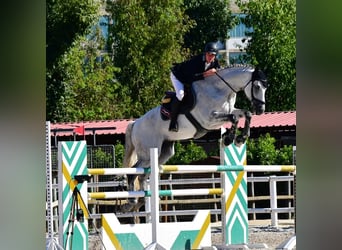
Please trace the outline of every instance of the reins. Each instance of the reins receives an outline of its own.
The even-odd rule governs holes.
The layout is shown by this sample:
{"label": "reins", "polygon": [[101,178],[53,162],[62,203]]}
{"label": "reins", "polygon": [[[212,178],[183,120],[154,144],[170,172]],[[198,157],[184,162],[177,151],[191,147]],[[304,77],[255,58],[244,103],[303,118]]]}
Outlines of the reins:
{"label": "reins", "polygon": [[[235,93],[239,92],[235,90],[229,83],[230,82],[228,82],[216,72],[215,73],[229,88]],[[253,87],[252,85],[251,92],[252,100],[258,101],[260,103],[265,104],[265,102],[260,100],[256,98],[255,99],[253,88]],[[250,83],[254,81],[252,77],[241,90],[244,90]]]}
{"label": "reins", "polygon": [[[239,92],[235,90],[229,83],[230,82],[228,82],[216,72],[215,73],[228,87],[235,93]],[[252,83],[252,78],[251,80],[247,82],[247,84],[241,89],[243,90],[248,86],[251,81]]]}

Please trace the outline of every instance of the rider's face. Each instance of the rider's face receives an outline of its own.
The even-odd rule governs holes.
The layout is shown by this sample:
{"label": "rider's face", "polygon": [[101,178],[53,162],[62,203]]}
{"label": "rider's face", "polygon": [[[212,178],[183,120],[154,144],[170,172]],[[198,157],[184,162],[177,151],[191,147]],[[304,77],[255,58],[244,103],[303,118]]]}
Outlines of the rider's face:
{"label": "rider's face", "polygon": [[214,61],[216,55],[210,52],[206,52],[205,54],[206,62],[208,63],[212,63],[210,62]]}

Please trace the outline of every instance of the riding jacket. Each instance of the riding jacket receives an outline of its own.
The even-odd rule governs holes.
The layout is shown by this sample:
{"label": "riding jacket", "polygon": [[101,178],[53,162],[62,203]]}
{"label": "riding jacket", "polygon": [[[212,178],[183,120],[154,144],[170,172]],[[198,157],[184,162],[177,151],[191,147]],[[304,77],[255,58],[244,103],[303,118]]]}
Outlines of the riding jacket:
{"label": "riding jacket", "polygon": [[204,79],[203,73],[208,70],[214,68],[218,69],[220,66],[218,60],[215,58],[213,62],[212,61],[206,69],[205,68],[205,55],[204,53],[195,56],[188,60],[181,63],[175,64],[174,65],[171,69],[172,72],[177,79],[184,84],[184,85],[189,86],[195,81],[199,80]]}

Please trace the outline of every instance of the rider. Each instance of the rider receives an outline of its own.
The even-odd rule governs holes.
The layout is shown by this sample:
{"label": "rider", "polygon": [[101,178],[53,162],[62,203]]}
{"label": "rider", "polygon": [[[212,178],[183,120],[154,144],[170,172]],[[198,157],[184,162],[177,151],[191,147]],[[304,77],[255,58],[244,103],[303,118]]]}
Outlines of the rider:
{"label": "rider", "polygon": [[171,69],[171,81],[174,87],[176,94],[176,99],[172,102],[171,113],[171,119],[169,127],[169,131],[178,132],[178,126],[177,119],[179,112],[180,104],[185,94],[184,89],[184,85],[189,88],[193,81],[204,79],[206,77],[213,75],[220,66],[216,56],[218,52],[218,44],[214,42],[210,42],[205,45],[204,52],[191,58],[192,59],[174,65]]}

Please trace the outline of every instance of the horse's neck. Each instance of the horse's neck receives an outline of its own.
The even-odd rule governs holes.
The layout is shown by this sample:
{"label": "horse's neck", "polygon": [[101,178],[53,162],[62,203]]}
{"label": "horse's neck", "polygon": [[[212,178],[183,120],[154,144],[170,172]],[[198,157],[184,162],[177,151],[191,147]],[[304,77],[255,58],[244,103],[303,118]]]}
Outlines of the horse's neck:
{"label": "horse's neck", "polygon": [[228,87],[224,84],[225,83],[221,84],[216,81],[209,81],[215,79],[209,79],[216,76],[211,76],[205,82],[204,80],[196,82],[193,85],[196,97],[196,104],[192,114],[195,116],[201,116],[205,118],[203,119],[208,119],[213,111],[224,111],[228,112],[231,108],[231,97],[235,95],[234,91]]}
{"label": "horse's neck", "polygon": [[222,80],[222,83],[218,82],[215,78],[217,76],[212,76],[205,79],[194,83],[194,88],[197,97],[201,96],[205,96],[218,99],[222,98],[226,99],[228,95],[233,91],[225,85]]}
{"label": "horse's neck", "polygon": [[237,70],[232,72],[228,71],[220,72],[223,74],[218,73],[224,80],[215,75],[208,77],[204,80],[194,82],[193,87],[196,94],[196,104],[191,113],[198,122],[206,129],[215,129],[224,123],[224,119],[216,119],[213,114],[230,114],[234,109],[236,98],[236,92],[243,90],[251,76],[250,72],[241,70]]}
{"label": "horse's neck", "polygon": [[226,80],[234,89],[237,93],[238,92],[244,89],[244,88],[250,79],[252,74],[250,70],[251,69],[241,69],[237,68],[235,69],[234,69],[230,72],[226,74],[230,74],[229,75]]}

